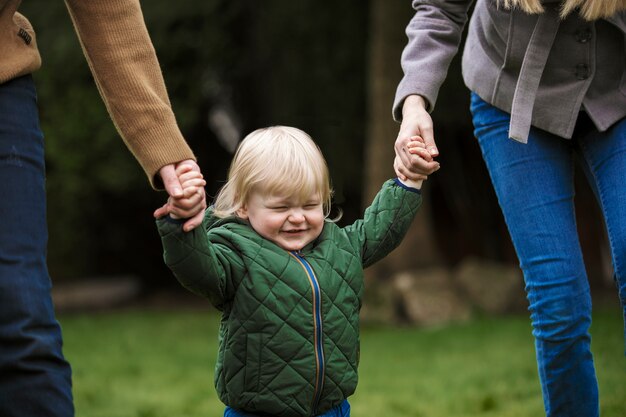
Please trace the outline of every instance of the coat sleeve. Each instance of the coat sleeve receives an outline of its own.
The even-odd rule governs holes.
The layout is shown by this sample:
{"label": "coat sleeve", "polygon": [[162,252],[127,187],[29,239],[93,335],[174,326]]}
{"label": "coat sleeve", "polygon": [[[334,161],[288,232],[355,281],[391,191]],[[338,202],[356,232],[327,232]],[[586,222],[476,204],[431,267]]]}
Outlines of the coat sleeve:
{"label": "coat sleeve", "polygon": [[168,218],[163,218],[156,221],[158,231],[160,235],[164,252],[163,256],[165,263],[184,287],[196,294],[208,298],[215,307],[219,309],[233,297],[235,284],[234,277],[239,276],[238,270],[244,268],[241,259],[225,240],[220,242],[219,233],[215,238],[211,238],[209,232],[212,223],[219,219],[212,216],[209,209],[205,215],[202,227],[198,227],[189,232],[183,232],[182,227],[184,221],[179,221]]}
{"label": "coat sleeve", "polygon": [[105,105],[116,127],[129,149],[141,165],[154,187],[159,187],[156,174],[161,167],[172,163],[195,158],[179,129],[173,113],[158,60],[144,21],[139,0],[66,0],[66,4],[87,61]]}
{"label": "coat sleeve", "polygon": [[402,108],[405,98],[412,94],[418,94],[424,97],[428,103],[428,111],[433,111],[436,102],[439,90],[445,79],[450,63],[458,51],[462,36],[463,29],[468,19],[468,10],[473,0],[415,0],[412,2],[415,13],[406,28],[408,42],[403,51],[401,58],[401,64],[404,75],[398,86],[393,106],[393,116],[396,121],[402,121]]}
{"label": "coat sleeve", "polygon": [[388,180],[376,196],[373,202],[365,211],[363,219],[358,220],[353,224],[344,228],[349,238],[361,253],[362,262],[364,267],[371,265],[384,257],[399,245],[406,234],[422,202],[421,193],[417,190],[406,186],[395,180]]}

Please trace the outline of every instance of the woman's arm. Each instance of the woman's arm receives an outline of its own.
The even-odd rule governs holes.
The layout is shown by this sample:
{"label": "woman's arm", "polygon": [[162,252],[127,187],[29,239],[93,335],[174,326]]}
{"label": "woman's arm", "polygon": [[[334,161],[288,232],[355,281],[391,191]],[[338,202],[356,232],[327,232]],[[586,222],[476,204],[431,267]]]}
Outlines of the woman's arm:
{"label": "woman's arm", "polygon": [[434,161],[412,159],[406,148],[410,137],[419,136],[423,138],[432,157],[438,156],[432,120],[429,114],[434,108],[439,90],[445,79],[451,61],[458,51],[462,36],[462,32],[468,18],[468,10],[471,5],[472,0],[413,0],[415,14],[407,26],[406,30],[408,42],[402,54],[401,63],[404,75],[398,86],[393,107],[393,118],[402,123],[394,147],[396,154],[394,165],[397,174],[400,178],[419,179],[419,175],[430,175],[439,168],[438,162]]}

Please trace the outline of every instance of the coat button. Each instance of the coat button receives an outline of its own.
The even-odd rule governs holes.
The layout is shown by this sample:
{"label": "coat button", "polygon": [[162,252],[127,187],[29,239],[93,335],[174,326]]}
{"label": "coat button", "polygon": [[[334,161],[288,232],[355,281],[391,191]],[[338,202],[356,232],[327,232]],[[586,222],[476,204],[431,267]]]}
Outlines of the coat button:
{"label": "coat button", "polygon": [[586,43],[590,41],[592,36],[591,30],[588,28],[582,28],[584,29],[580,29],[575,32],[575,37],[578,42],[582,43]]}
{"label": "coat button", "polygon": [[576,64],[575,75],[578,80],[584,80],[588,78],[589,76],[589,67],[585,64]]}

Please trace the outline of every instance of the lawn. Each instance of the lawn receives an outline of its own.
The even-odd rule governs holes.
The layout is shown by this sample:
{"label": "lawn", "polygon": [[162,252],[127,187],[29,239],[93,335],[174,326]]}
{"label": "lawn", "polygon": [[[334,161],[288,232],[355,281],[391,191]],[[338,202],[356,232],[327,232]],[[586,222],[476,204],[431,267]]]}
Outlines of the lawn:
{"label": "lawn", "polygon": [[[525,315],[500,318],[481,318],[465,323],[430,329],[399,327],[363,327],[359,388],[351,400],[353,416],[374,417],[471,417],[475,416],[536,417],[543,413],[529,322]],[[218,315],[213,310],[161,310],[149,309],[90,314],[68,314],[60,316],[65,338],[65,354],[72,364],[74,375],[74,392],[77,417],[217,417],[223,415],[223,408],[214,391],[212,379],[217,342]],[[603,417],[626,417],[626,361],[624,357],[623,328],[620,311],[611,309],[595,312],[592,330],[593,346],[601,394],[601,412]]]}

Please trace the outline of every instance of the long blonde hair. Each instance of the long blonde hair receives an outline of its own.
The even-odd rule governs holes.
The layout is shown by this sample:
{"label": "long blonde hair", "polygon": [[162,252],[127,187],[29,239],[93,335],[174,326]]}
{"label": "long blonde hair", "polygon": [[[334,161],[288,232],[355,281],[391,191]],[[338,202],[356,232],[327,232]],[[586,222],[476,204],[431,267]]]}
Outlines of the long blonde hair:
{"label": "long blonde hair", "polygon": [[[626,0],[562,0],[560,14],[562,18],[564,18],[578,8],[580,9],[580,15],[586,20],[591,21],[609,17],[619,12],[626,10]],[[499,5],[502,5],[506,8],[513,8],[517,7],[528,13],[533,14],[543,13],[544,9],[540,0],[497,0]]]}
{"label": "long blonde hair", "polygon": [[246,136],[239,146],[231,163],[226,184],[221,189],[214,202],[214,214],[219,217],[225,217],[233,215],[246,204],[251,192],[296,196],[298,200],[304,202],[318,194],[323,203],[325,217],[329,215],[332,192],[327,164],[320,150],[308,134],[296,128],[284,126],[274,126],[257,130]]}

